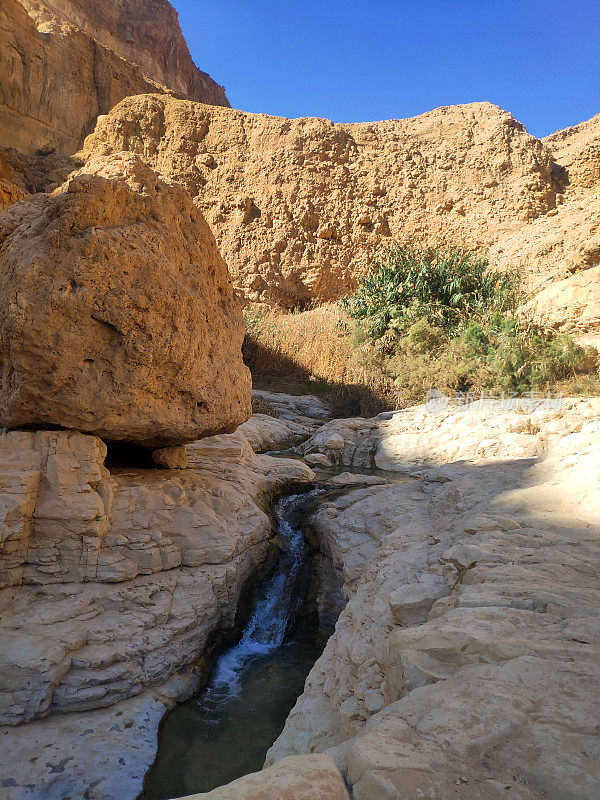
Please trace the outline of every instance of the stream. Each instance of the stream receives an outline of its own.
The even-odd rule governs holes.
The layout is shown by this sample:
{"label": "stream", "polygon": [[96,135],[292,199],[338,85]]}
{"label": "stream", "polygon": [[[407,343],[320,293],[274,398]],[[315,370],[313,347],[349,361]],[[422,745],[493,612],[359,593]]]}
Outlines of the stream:
{"label": "stream", "polygon": [[302,528],[303,511],[326,489],[318,486],[301,493],[282,496],[273,506],[281,550],[273,571],[258,587],[251,614],[238,643],[224,652],[217,661],[206,688],[198,695],[179,705],[167,716],[162,727],[157,758],[147,776],[142,797],[146,800],[163,800],[211,790],[246,774],[261,769],[268,749],[280,732],[290,711],[303,690],[305,679],[323,648],[316,643],[315,632],[294,630],[296,615],[304,601],[310,577],[307,551]]}

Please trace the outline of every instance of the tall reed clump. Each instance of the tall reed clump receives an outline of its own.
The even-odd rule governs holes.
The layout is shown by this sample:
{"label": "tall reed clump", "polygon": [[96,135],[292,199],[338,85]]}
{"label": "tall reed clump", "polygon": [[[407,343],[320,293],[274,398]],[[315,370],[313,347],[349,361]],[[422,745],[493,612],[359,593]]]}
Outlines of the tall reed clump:
{"label": "tall reed clump", "polygon": [[481,254],[472,252],[461,246],[428,248],[415,241],[403,245],[397,244],[386,250],[373,264],[369,273],[360,280],[356,293],[339,301],[342,309],[351,317],[363,321],[365,331],[373,338],[382,337],[389,329],[401,332],[419,320],[426,319],[433,325],[451,331],[473,319],[479,319],[492,312],[502,313],[514,311],[521,299],[519,274],[515,272],[502,273],[490,270],[487,259]]}

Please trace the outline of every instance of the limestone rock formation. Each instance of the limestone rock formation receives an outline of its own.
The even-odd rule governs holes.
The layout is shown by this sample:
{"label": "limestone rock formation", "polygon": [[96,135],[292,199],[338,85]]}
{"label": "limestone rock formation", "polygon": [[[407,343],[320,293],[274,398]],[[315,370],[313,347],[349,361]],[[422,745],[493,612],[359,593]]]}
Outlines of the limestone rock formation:
{"label": "limestone rock formation", "polygon": [[3,0],[0,10],[0,147],[13,147],[25,152],[33,152],[39,148],[55,148],[68,155],[74,152],[84,136],[92,130],[97,116],[106,112],[127,95],[170,89],[201,102],[228,105],[224,90],[194,65],[179,26],[176,13],[167,0],[31,0]]}
{"label": "limestone rock formation", "polygon": [[568,196],[586,189],[596,189],[600,181],[600,113],[591,119],[557,132],[546,137],[542,140],[551,150],[557,163],[560,179]]}
{"label": "limestone rock formation", "polygon": [[29,193],[25,186],[22,176],[15,172],[11,164],[7,159],[5,155],[0,152],[0,212],[22,199],[28,196]]}
{"label": "limestone rock formation", "polygon": [[238,428],[238,432],[243,434],[256,453],[280,450],[299,444],[316,432],[326,418],[330,416],[330,409],[324,402],[312,395],[303,395],[297,396],[252,389],[252,407],[262,408],[266,413],[253,413],[251,417]]}
{"label": "limestone rock formation", "polygon": [[138,66],[143,75],[155,83],[180,93],[193,100],[216,105],[229,105],[222,87],[218,85],[205,73],[199,70],[193,62],[179,24],[177,12],[168,0],[78,0],[19,0],[40,29],[46,33],[63,30],[66,24],[85,32],[94,40],[127,62]]}
{"label": "limestone rock formation", "polygon": [[519,267],[523,270],[527,290],[536,293],[555,281],[562,280],[571,274],[600,264],[600,188],[574,197],[547,214],[525,225],[520,229],[501,236],[490,249],[491,262],[500,268]]}
{"label": "limestone rock formation", "polygon": [[105,468],[106,446],[98,438],[74,432],[20,431],[0,435],[0,475],[3,487],[0,550],[0,722],[2,798],[53,800],[70,796],[100,800],[138,797],[144,773],[154,758],[158,725],[165,709],[194,691],[205,677],[216,635],[232,630],[241,597],[267,557],[273,532],[266,504],[289,484],[310,481],[313,473],[299,461],[256,456],[240,434],[205,439],[188,447],[189,467],[175,473],[157,469]]}
{"label": "limestone rock formation", "polygon": [[323,653],[308,677],[306,686],[268,758],[268,763],[293,753],[326,752],[336,759],[354,797],[363,800],[434,797],[438,800],[498,800],[509,796],[518,800],[594,800],[600,791],[597,720],[600,691],[599,491],[600,461],[600,403],[599,399],[556,401],[523,400],[507,405],[496,401],[432,412],[423,406],[369,420],[355,420],[347,428],[329,426],[329,442],[321,435],[320,453],[339,463],[370,464],[369,453],[381,453],[386,469],[413,470],[412,479],[361,487],[320,507],[310,522],[342,578],[347,604]]}
{"label": "limestone rock formation", "polygon": [[335,299],[350,288],[375,254],[392,239],[418,235],[428,240],[443,238],[488,247],[502,232],[515,230],[556,207],[558,190],[551,152],[508,113],[486,102],[442,108],[412,119],[360,124],[332,124],[329,120],[308,118],[292,120],[201,105],[164,96],[128,97],[100,121],[84,146],[85,156],[132,150],[170,181],[182,183],[208,218],[237,286],[247,299],[293,307],[311,300]]}
{"label": "limestone rock formation", "polygon": [[200,436],[230,431],[250,416],[250,376],[242,361],[243,323],[227,270],[207,224],[187,194],[178,187],[165,186],[137,157],[128,154],[91,162],[51,195],[37,194],[0,215],[0,358],[2,365],[0,392],[0,422],[8,428],[55,426],[93,433],[110,440],[123,440],[154,448],[190,442]]}
{"label": "limestone rock formation", "polygon": [[538,291],[553,281],[566,278],[569,274],[600,265],[600,114],[590,120],[551,135],[542,140],[551,152],[554,160],[554,173],[561,192],[556,196],[560,203],[545,215],[523,226],[520,230],[501,236],[490,252],[492,261],[502,267],[520,265],[524,267],[531,290]]}
{"label": "limestone rock formation", "polygon": [[600,344],[600,265],[577,273],[570,277],[550,285],[540,292],[525,305],[524,312],[545,326],[571,334],[578,339],[591,343]]}
{"label": "limestone rock formation", "polygon": [[267,800],[325,800],[349,800],[349,796],[343,779],[334,761],[328,756],[315,754],[303,756],[291,756],[280,761],[266,770],[248,775],[213,791],[192,796],[187,800]]}

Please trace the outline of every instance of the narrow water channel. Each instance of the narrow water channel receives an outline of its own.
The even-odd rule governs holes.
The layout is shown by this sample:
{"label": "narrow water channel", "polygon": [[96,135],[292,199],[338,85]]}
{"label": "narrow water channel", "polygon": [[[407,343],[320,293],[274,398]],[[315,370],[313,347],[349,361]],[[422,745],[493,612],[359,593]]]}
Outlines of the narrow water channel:
{"label": "narrow water channel", "polygon": [[240,641],[218,659],[207,687],[201,694],[179,705],[168,715],[162,728],[157,758],[146,779],[143,800],[163,800],[211,790],[246,774],[262,768],[267,750],[279,734],[292,707],[303,690],[305,679],[321,651],[311,633],[294,631],[295,617],[304,600],[309,580],[308,559],[301,521],[304,509],[325,490],[317,486],[305,493],[283,496],[273,506],[282,551],[272,574],[259,586],[250,618],[243,631]]}

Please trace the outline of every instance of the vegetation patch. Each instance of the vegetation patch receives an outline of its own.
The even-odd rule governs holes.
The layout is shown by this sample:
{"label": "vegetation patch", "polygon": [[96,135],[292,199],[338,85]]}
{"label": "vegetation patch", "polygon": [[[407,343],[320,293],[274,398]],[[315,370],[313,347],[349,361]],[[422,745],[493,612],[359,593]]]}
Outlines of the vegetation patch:
{"label": "vegetation patch", "polygon": [[490,269],[486,258],[461,247],[431,248],[413,242],[389,248],[374,264],[370,272],[361,280],[355,293],[339,303],[350,319],[348,330],[357,343],[368,342],[382,355],[382,370],[392,379],[402,398],[418,400],[431,388],[450,391],[494,391],[520,395],[533,391],[564,390],[575,393],[593,389],[598,383],[598,354],[593,348],[578,346],[570,336],[543,329],[517,311],[524,299],[519,272],[498,272]]}
{"label": "vegetation patch", "polygon": [[257,385],[275,390],[317,393],[332,404],[336,416],[360,415],[369,416],[386,409],[404,407],[424,399],[428,391],[522,394],[551,391],[568,395],[600,393],[598,354],[594,348],[580,346],[569,336],[544,329],[525,318],[518,310],[524,300],[519,273],[491,271],[485,257],[461,247],[428,248],[413,241],[387,249],[360,281],[356,291],[338,303],[300,313],[282,313],[267,309],[246,309],[247,336],[243,352]]}

